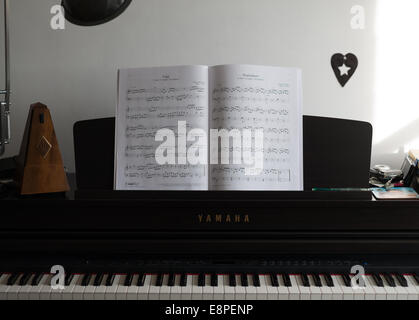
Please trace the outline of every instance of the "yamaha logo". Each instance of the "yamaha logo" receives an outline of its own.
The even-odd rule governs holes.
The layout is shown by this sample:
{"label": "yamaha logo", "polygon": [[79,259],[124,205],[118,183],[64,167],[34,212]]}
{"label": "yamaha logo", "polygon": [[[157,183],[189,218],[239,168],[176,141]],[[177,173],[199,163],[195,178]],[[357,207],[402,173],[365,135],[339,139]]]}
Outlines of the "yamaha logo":
{"label": "yamaha logo", "polygon": [[198,218],[198,222],[201,223],[226,223],[239,224],[243,224],[250,223],[250,219],[249,215],[231,214],[201,214],[197,216]]}

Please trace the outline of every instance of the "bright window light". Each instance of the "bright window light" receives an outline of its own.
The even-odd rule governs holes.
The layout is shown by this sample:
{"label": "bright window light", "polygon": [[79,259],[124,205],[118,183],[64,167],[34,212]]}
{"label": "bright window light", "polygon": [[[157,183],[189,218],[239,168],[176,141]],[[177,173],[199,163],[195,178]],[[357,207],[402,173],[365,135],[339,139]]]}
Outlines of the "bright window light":
{"label": "bright window light", "polygon": [[376,53],[376,85],[374,115],[374,145],[379,146],[380,152],[392,153],[395,149],[402,153],[408,148],[419,148],[419,100],[419,0],[400,0],[396,1],[380,0],[377,3],[377,15],[376,36],[377,40]]}

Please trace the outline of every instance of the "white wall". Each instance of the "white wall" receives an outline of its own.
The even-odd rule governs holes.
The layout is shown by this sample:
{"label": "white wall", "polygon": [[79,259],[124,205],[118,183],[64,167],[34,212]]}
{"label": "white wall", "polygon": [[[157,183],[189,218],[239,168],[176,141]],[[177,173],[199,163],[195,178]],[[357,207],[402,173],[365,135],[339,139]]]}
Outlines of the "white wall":
{"label": "white wall", "polygon": [[[385,85],[377,87],[377,44],[377,5],[384,1],[366,0],[153,0],[135,0],[124,14],[117,19],[105,25],[86,28],[67,24],[64,31],[53,31],[50,27],[50,8],[60,0],[12,0],[11,11],[12,69],[13,101],[12,126],[13,142],[7,149],[8,156],[18,153],[29,104],[38,101],[44,102],[51,109],[65,164],[70,170],[74,170],[72,126],[78,120],[114,115],[116,92],[116,70],[121,67],[197,64],[214,64],[237,63],[294,66],[303,68],[304,86],[304,114],[355,119],[369,121],[383,130],[385,119],[378,117],[380,106],[376,105],[378,90],[387,90]],[[396,150],[401,150],[411,137],[419,137],[418,126],[412,126],[394,139],[383,134],[373,159],[374,163],[388,161],[398,167],[401,161],[402,154],[392,154]],[[344,89],[340,87],[330,67],[330,56],[337,52],[353,52],[359,57],[360,65],[355,75]],[[364,5],[366,12],[366,29],[353,31],[350,26],[351,7],[357,4]],[[410,121],[419,119],[419,108],[411,108]],[[395,56],[388,61],[394,65],[403,52],[395,52]],[[403,106],[396,106],[391,110],[383,109],[388,114],[397,110],[403,111]],[[388,0],[394,4],[409,0]],[[381,41],[382,50],[386,50],[386,41]]]}

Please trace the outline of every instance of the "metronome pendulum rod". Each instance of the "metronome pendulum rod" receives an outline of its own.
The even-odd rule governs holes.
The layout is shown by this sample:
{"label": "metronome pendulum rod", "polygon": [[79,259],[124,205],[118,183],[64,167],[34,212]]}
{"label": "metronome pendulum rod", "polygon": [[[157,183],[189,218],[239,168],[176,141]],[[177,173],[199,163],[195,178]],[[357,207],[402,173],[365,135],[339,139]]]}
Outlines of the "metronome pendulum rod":
{"label": "metronome pendulum rod", "polygon": [[10,7],[9,0],[4,0],[4,26],[5,48],[5,89],[0,92],[4,96],[4,100],[1,102],[0,111],[0,156],[4,154],[5,150],[5,145],[9,143],[10,137],[10,96],[11,92],[10,87],[10,60],[9,21],[9,11]]}

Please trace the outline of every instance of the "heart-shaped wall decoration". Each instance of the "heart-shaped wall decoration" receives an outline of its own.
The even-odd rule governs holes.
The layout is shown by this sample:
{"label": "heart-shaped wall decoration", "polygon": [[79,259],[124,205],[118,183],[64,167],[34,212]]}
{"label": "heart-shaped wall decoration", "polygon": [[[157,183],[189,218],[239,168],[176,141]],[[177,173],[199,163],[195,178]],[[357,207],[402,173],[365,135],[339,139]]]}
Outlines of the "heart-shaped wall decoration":
{"label": "heart-shaped wall decoration", "polygon": [[340,53],[337,53],[332,56],[331,60],[331,64],[334,72],[339,83],[340,83],[343,88],[351,78],[355,72],[358,66],[358,58],[354,54],[350,53],[344,55]]}

